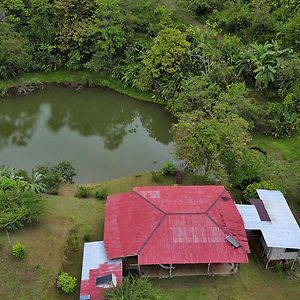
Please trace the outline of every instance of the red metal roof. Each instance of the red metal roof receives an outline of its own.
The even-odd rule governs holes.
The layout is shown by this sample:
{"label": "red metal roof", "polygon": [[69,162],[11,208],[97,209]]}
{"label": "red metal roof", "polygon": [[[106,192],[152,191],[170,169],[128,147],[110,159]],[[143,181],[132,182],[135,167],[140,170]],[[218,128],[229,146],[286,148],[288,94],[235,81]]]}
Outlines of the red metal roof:
{"label": "red metal roof", "polygon": [[89,279],[83,280],[81,282],[80,291],[80,295],[88,295],[90,296],[90,300],[97,300],[104,299],[104,289],[96,285],[96,278],[102,276],[108,275],[113,273],[116,276],[118,283],[121,283],[123,274],[122,273],[122,263],[117,264],[113,264],[105,263],[101,265],[96,269],[93,269],[89,271]]}
{"label": "red metal roof", "polygon": [[[248,262],[247,254],[249,249],[243,221],[230,195],[223,186],[169,186],[167,187],[137,187],[130,193],[115,195],[108,198],[106,206],[104,241],[108,258],[112,259],[128,256],[138,255],[138,261],[140,265],[155,264],[166,264],[205,263],[226,263],[230,262],[243,263]],[[242,245],[238,248],[233,248],[226,240],[226,235],[231,235]]]}

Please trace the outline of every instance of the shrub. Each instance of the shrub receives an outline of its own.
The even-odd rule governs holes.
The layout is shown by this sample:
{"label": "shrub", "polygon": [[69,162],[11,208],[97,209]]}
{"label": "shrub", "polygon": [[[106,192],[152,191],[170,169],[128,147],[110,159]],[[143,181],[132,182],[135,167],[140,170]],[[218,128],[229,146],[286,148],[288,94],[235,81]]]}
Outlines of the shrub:
{"label": "shrub", "polygon": [[57,287],[63,291],[64,293],[69,294],[73,292],[74,292],[76,285],[76,278],[71,276],[68,273],[62,272],[58,275],[57,280]]}
{"label": "shrub", "polygon": [[21,243],[17,243],[12,246],[12,255],[19,260],[25,259],[25,249],[24,245],[21,244]]}
{"label": "shrub", "polygon": [[106,200],[106,199],[108,195],[108,193],[107,188],[103,188],[95,192],[95,197],[100,200]]}
{"label": "shrub", "polygon": [[268,107],[267,115],[269,131],[273,136],[277,138],[282,137],[291,137],[295,131],[299,130],[300,126],[300,116],[297,112],[290,108],[287,103],[280,104],[282,103],[270,103]]}
{"label": "shrub", "polygon": [[14,189],[16,190],[2,191],[0,189],[0,229],[6,229],[11,231],[15,231],[21,229],[26,223],[36,222],[40,220],[43,214],[44,208],[44,203],[40,195],[32,191]]}
{"label": "shrub", "polygon": [[73,183],[73,179],[76,175],[75,169],[71,163],[65,160],[61,160],[63,161],[59,161],[52,169],[55,173],[59,174],[63,182],[69,183]]}
{"label": "shrub", "polygon": [[258,189],[278,190],[280,190],[282,189],[278,186],[273,184],[273,183],[263,180],[262,181],[253,183],[247,186],[247,187],[244,191],[243,195],[244,199],[248,200],[249,199],[258,197],[258,195],[256,191]]}
{"label": "shrub", "polygon": [[177,170],[173,163],[169,162],[166,162],[159,170],[162,174],[163,175],[174,175]]}
{"label": "shrub", "polygon": [[57,195],[58,194],[59,186],[61,182],[61,180],[60,176],[56,173],[52,171],[49,171],[48,173],[44,175],[43,182],[45,184],[46,188],[46,193],[49,194]]}
{"label": "shrub", "polygon": [[77,186],[76,189],[75,193],[75,197],[80,198],[86,198],[90,196],[90,189],[87,187],[81,186]]}
{"label": "shrub", "polygon": [[151,171],[151,176],[153,181],[156,182],[161,182],[163,174],[158,170],[159,171]]}
{"label": "shrub", "polygon": [[45,186],[45,191],[47,194],[51,194],[55,195],[59,193],[58,192],[59,186],[62,181],[61,176],[54,170],[45,165],[39,165],[33,170],[33,174],[37,173],[42,175],[42,178],[40,182],[41,183]]}

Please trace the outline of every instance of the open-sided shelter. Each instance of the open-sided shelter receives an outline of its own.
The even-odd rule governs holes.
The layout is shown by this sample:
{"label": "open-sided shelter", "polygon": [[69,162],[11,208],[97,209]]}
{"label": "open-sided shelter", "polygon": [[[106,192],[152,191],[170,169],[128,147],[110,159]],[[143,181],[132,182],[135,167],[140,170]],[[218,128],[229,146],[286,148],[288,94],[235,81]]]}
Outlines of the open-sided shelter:
{"label": "open-sided shelter", "polygon": [[292,213],[284,196],[280,191],[270,190],[259,190],[257,192],[260,199],[254,199],[250,200],[251,205],[238,204],[237,207],[243,218],[249,240],[257,241],[256,245],[260,246],[262,250],[262,254],[266,261],[266,268],[270,267],[270,263],[278,262],[283,263],[291,263],[291,268],[299,257],[300,251],[300,228]]}

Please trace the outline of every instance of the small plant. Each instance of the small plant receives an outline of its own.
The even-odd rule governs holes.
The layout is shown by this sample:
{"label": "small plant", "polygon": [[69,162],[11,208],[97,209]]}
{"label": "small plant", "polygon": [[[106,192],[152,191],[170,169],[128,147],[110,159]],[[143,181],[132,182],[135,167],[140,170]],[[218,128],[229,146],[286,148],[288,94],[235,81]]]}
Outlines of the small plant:
{"label": "small plant", "polygon": [[71,276],[68,273],[62,272],[58,275],[57,280],[57,287],[63,291],[64,293],[69,294],[73,292],[74,292],[76,285],[76,278]]}
{"label": "small plant", "polygon": [[59,174],[63,182],[68,183],[73,183],[73,179],[76,175],[75,169],[71,163],[67,161],[63,160],[55,164],[53,168],[52,169],[54,172]]}
{"label": "small plant", "polygon": [[262,181],[253,183],[247,186],[248,187],[244,190],[243,195],[244,199],[248,200],[249,199],[258,197],[256,190],[259,189],[278,190],[283,190],[278,186],[277,186],[270,182],[263,180]]}
{"label": "small plant", "polygon": [[167,162],[159,169],[163,175],[174,175],[177,170],[173,163],[169,162]]}
{"label": "small plant", "polygon": [[77,234],[75,231],[71,231],[68,239],[68,247],[70,251],[78,251],[79,249],[79,242]]}
{"label": "small plant", "polygon": [[95,197],[100,200],[106,200],[106,199],[108,195],[108,193],[107,188],[103,188],[95,192]]}
{"label": "small plant", "polygon": [[18,259],[19,260],[25,259],[25,249],[24,245],[20,243],[17,243],[12,246],[12,255]]}
{"label": "small plant", "polygon": [[163,174],[162,175],[161,171],[157,170],[159,171],[151,171],[151,176],[153,181],[156,182],[161,182]]}
{"label": "small plant", "polygon": [[80,198],[86,198],[90,196],[90,189],[87,187],[81,186],[77,186],[76,189],[75,193],[75,197]]}

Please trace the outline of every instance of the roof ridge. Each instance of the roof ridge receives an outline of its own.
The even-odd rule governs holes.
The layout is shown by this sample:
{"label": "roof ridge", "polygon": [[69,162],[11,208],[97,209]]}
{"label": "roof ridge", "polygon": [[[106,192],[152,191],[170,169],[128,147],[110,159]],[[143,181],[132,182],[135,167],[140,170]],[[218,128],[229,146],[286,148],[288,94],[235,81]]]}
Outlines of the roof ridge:
{"label": "roof ridge", "polygon": [[210,205],[204,213],[207,214],[210,210],[220,199],[225,192],[227,192],[227,191],[224,186],[224,189],[214,202]]}
{"label": "roof ridge", "polygon": [[164,214],[160,220],[156,225],[155,227],[144,242],[140,248],[137,252],[137,254],[141,254],[140,253],[144,248],[149,241],[152,237],[156,231],[160,226],[163,221],[166,217],[168,215]]}
{"label": "roof ridge", "polygon": [[159,207],[150,201],[140,194],[134,190],[132,190],[132,193],[136,194],[138,196],[143,200],[153,207],[158,210],[165,215],[168,214]]}
{"label": "roof ridge", "polygon": [[[230,232],[226,232],[211,216],[207,213],[205,213],[210,220],[226,235],[230,235]],[[248,253],[242,244],[240,245],[242,249],[243,249],[246,254],[248,254]]]}

